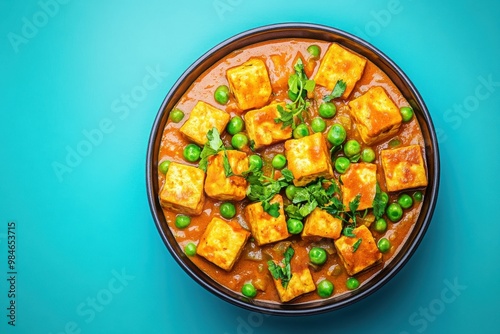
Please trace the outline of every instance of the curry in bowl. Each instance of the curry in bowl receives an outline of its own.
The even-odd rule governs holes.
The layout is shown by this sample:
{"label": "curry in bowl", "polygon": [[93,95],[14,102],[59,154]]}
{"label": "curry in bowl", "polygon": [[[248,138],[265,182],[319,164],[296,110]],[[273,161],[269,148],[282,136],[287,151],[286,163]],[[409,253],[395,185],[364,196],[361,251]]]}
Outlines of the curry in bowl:
{"label": "curry in bowl", "polygon": [[371,60],[339,42],[304,38],[282,38],[249,44],[224,56],[201,74],[167,111],[168,117],[162,129],[157,154],[157,199],[169,230],[185,257],[214,281],[245,301],[289,305],[341,298],[360,289],[391,263],[409,239],[426,199],[429,173],[424,136],[414,110],[395,83]]}

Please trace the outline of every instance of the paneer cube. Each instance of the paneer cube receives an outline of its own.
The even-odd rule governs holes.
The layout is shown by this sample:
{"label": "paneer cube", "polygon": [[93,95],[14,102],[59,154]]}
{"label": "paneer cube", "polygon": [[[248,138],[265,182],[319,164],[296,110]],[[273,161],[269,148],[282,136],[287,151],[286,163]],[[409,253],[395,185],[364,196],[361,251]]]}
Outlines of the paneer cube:
{"label": "paneer cube", "polygon": [[[379,251],[375,241],[371,232],[365,225],[361,225],[353,230],[354,237],[342,236],[334,242],[338,254],[346,270],[349,275],[354,275],[366,269],[380,261],[382,258],[382,253]],[[357,249],[355,246],[357,243]]]}
{"label": "paneer cube", "polygon": [[313,181],[319,177],[332,178],[335,176],[334,175],[329,152],[325,139],[321,133],[315,133],[315,134],[297,139],[290,139],[285,142],[285,153],[288,163],[288,169],[293,173],[294,177],[293,181],[295,186],[303,186]]}
{"label": "paneer cube", "polygon": [[377,86],[371,88],[361,96],[349,102],[350,113],[353,117],[359,133],[364,143],[369,144],[386,139],[393,136],[399,131],[402,121],[402,116],[398,108],[382,87]]}
{"label": "paneer cube", "polygon": [[[220,200],[231,200],[240,201],[245,199],[248,183],[244,177],[240,176],[243,172],[248,170],[249,166],[247,154],[243,152],[235,150],[227,150],[226,152],[222,151],[215,155],[209,158],[209,162],[207,170],[207,174],[205,184],[205,191],[208,196]],[[225,174],[224,163],[225,153],[227,157],[232,170],[235,175],[228,177]]]}
{"label": "paneer cube", "polygon": [[325,87],[329,90],[332,91],[338,80],[343,80],[346,84],[346,89],[341,97],[345,99],[348,98],[359,79],[362,77],[366,63],[366,59],[344,48],[336,43],[332,43],[322,59],[319,69],[314,78],[316,84]]}
{"label": "paneer cube", "polygon": [[382,150],[380,154],[385,177],[387,190],[391,192],[395,191],[426,186],[428,183],[424,161],[422,154],[422,148],[418,145],[409,145],[409,146],[392,149]]}
{"label": "paneer cube", "polygon": [[248,136],[254,143],[254,149],[258,149],[273,144],[292,138],[292,131],[291,127],[282,128],[282,123],[276,123],[274,120],[280,116],[277,108],[278,106],[285,107],[284,103],[274,103],[259,109],[248,111],[244,116]]}
{"label": "paneer cube", "polygon": [[225,270],[230,271],[239,257],[250,235],[250,233],[244,229],[235,221],[231,221],[227,222],[215,216],[207,226],[201,238],[197,247],[197,254]]}
{"label": "paneer cube", "polygon": [[328,238],[335,239],[339,238],[342,228],[342,223],[341,219],[336,218],[324,210],[319,208],[315,208],[306,218],[303,230],[301,236],[303,239],[307,239],[318,240],[322,238]]}
{"label": "paneer cube", "polygon": [[310,270],[306,267],[299,271],[292,271],[292,276],[285,289],[282,285],[281,280],[277,279],[273,279],[276,288],[281,302],[287,302],[292,300],[299,296],[312,291],[316,289]]}
{"label": "paneer cube", "polygon": [[341,176],[342,183],[343,203],[347,210],[349,210],[349,203],[354,200],[358,194],[361,195],[358,210],[362,210],[373,207],[373,203],[376,193],[377,178],[376,175],[377,165],[372,163],[352,163],[349,167],[345,174]]}
{"label": "paneer cube", "polygon": [[245,217],[247,222],[250,226],[251,232],[257,244],[260,245],[268,244],[288,238],[290,235],[288,231],[284,212],[283,199],[280,195],[275,195],[269,204],[279,203],[279,216],[276,218],[270,215],[266,212],[264,210],[261,202],[254,203],[246,206],[245,211]]}
{"label": "paneer cube", "polygon": [[243,110],[247,110],[262,107],[266,105],[272,93],[272,89],[267,68],[265,62],[259,58],[252,58],[241,65],[228,69],[226,73],[230,89],[236,100],[238,107]]}
{"label": "paneer cube", "polygon": [[182,133],[190,140],[200,145],[204,145],[207,141],[207,132],[215,127],[219,133],[222,133],[226,126],[231,116],[225,111],[216,108],[202,101],[198,101],[194,108],[192,110],[187,121],[183,124],[179,130]]}
{"label": "paneer cube", "polygon": [[171,162],[165,177],[165,181],[160,192],[160,202],[163,207],[181,213],[191,215],[198,215],[202,212],[205,200],[205,194],[203,190],[205,178],[205,173],[201,169],[194,167],[173,162]]}

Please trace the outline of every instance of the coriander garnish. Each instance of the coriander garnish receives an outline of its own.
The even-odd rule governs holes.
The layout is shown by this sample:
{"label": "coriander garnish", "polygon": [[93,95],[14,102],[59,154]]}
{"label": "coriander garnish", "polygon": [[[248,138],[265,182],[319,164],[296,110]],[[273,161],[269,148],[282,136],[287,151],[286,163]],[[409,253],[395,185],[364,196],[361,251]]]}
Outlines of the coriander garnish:
{"label": "coriander garnish", "polygon": [[290,262],[294,254],[294,249],[290,245],[283,254],[284,258],[281,263],[281,265],[271,260],[267,261],[268,269],[272,275],[274,279],[280,279],[282,286],[286,289],[291,279],[292,275],[291,270],[291,266]]}
{"label": "coriander garnish", "polygon": [[315,87],[315,81],[307,78],[307,76],[304,70],[304,66],[300,57],[294,67],[295,73],[289,76],[288,84],[290,95],[296,96],[292,102],[286,104],[285,108],[278,104],[277,108],[280,116],[274,120],[277,123],[283,123],[282,126],[283,129],[289,126],[294,130],[296,126],[296,118],[300,119],[300,123],[304,123],[304,117],[303,113],[308,111],[310,103],[306,98],[307,93],[312,93]]}

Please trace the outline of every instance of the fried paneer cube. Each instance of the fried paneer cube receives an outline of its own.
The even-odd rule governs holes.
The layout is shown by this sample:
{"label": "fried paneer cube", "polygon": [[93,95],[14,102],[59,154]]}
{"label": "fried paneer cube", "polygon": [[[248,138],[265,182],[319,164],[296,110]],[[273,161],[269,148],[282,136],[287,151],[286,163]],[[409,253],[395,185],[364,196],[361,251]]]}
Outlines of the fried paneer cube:
{"label": "fried paneer cube", "polygon": [[313,181],[318,177],[333,178],[334,175],[329,152],[325,139],[321,133],[315,133],[315,134],[297,139],[290,139],[285,142],[285,153],[288,163],[288,169],[293,173],[294,177],[293,181],[295,186],[303,186]]}
{"label": "fried paneer cube", "polygon": [[246,220],[250,227],[252,235],[258,245],[264,245],[285,239],[289,237],[284,211],[283,198],[279,195],[275,195],[269,204],[279,203],[279,216],[276,218],[264,211],[261,201],[247,205],[244,211]]}
{"label": "fried paneer cube", "polygon": [[205,194],[203,190],[204,187],[205,175],[204,171],[198,168],[174,162],[171,162],[165,177],[165,181],[160,192],[160,202],[163,207],[181,213],[191,215],[198,215],[202,212],[205,200]]}
{"label": "fried paneer cube", "polygon": [[282,123],[276,123],[274,120],[280,116],[277,108],[278,106],[285,107],[284,103],[273,103],[262,108],[249,111],[244,115],[246,129],[249,137],[254,143],[254,149],[258,149],[266,146],[292,138],[292,131],[291,127],[282,128]]}
{"label": "fried paneer cube", "polygon": [[350,237],[343,235],[334,242],[338,254],[346,270],[349,275],[354,275],[366,269],[380,261],[382,258],[382,253],[379,251],[375,241],[371,232],[364,224],[352,230],[354,236]]}
{"label": "fried paneer cube", "polygon": [[222,133],[226,126],[231,116],[225,111],[218,109],[207,103],[199,100],[192,110],[187,121],[183,124],[179,130],[190,140],[200,145],[204,145],[207,141],[207,133],[215,127],[219,133]]}
{"label": "fried paneer cube", "polygon": [[306,267],[298,271],[292,271],[292,276],[286,288],[283,287],[281,280],[277,279],[273,279],[276,288],[281,302],[287,302],[299,296],[312,291],[316,289],[310,270]]}
{"label": "fried paneer cube", "polygon": [[399,130],[402,122],[402,117],[398,108],[382,87],[377,86],[371,88],[361,96],[349,102],[350,112],[354,119],[358,131],[364,143],[369,144],[394,136]]}
{"label": "fried paneer cube", "polygon": [[251,233],[244,229],[235,221],[230,221],[228,222],[216,217],[214,217],[207,226],[201,238],[197,247],[197,254],[203,257],[226,271],[230,271],[239,257]]}
{"label": "fried paneer cube", "polygon": [[347,170],[341,177],[342,183],[343,203],[347,210],[349,209],[349,203],[354,200],[357,195],[360,194],[360,201],[357,210],[362,210],[373,207],[373,201],[376,195],[377,177],[376,178],[377,165],[372,163],[352,163]]}
{"label": "fried paneer cube", "polygon": [[359,79],[362,77],[366,63],[366,59],[344,48],[336,43],[332,43],[322,59],[319,69],[314,78],[316,84],[325,87],[331,91],[335,86],[338,80],[343,80],[346,84],[346,89],[341,97],[345,99],[348,98]]}
{"label": "fried paneer cube", "polygon": [[[228,150],[222,151],[211,157],[207,170],[207,174],[204,188],[207,195],[215,199],[222,200],[231,200],[240,201],[245,199],[248,183],[244,177],[240,176],[243,172],[248,170],[249,166],[247,154],[243,152],[235,150]],[[224,166],[224,160],[226,155],[234,175],[226,177]]]}
{"label": "fried paneer cube", "polygon": [[380,154],[386,183],[387,190],[391,192],[396,191],[413,188],[427,186],[428,183],[424,161],[422,154],[422,148],[418,145],[410,145],[408,146],[392,149],[382,150]]}
{"label": "fried paneer cube", "polygon": [[252,58],[240,65],[227,70],[226,74],[230,89],[235,98],[237,104],[240,109],[245,110],[262,107],[266,105],[272,93],[272,88],[267,68],[265,62],[259,58]]}
{"label": "fried paneer cube", "polygon": [[306,218],[303,230],[301,236],[303,239],[307,239],[318,240],[322,238],[328,238],[335,239],[339,238],[342,228],[342,223],[341,219],[335,217],[330,214],[324,210],[319,208],[315,208]]}

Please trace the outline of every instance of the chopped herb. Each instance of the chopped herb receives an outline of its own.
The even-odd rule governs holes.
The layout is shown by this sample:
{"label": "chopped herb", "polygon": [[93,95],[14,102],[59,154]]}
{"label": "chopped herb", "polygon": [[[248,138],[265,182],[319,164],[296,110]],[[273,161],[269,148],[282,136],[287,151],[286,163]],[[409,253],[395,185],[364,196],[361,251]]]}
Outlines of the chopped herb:
{"label": "chopped herb", "polygon": [[282,286],[286,289],[290,280],[292,276],[291,270],[291,266],[290,262],[294,254],[294,250],[290,245],[284,253],[284,258],[280,264],[278,264],[272,260],[267,261],[268,269],[272,275],[274,279],[280,279]]}
{"label": "chopped herb", "polygon": [[301,59],[298,60],[294,67],[295,73],[290,76],[288,82],[289,91],[296,96],[296,99],[290,103],[286,104],[285,109],[280,105],[276,106],[280,117],[274,119],[275,123],[282,123],[282,127],[283,129],[290,126],[294,130],[296,126],[296,118],[302,123],[304,123],[304,117],[303,113],[308,111],[311,103],[304,98],[305,92],[312,93],[315,87],[315,82],[307,78],[307,76],[304,70],[304,66]]}
{"label": "chopped herb", "polygon": [[353,230],[355,229],[357,224],[356,220],[357,214],[357,210],[359,206],[361,196],[359,193],[349,204],[349,211],[345,213],[346,218],[344,218],[345,226],[342,232],[342,234],[348,237],[355,237],[354,233],[353,235]]}
{"label": "chopped herb", "polygon": [[375,217],[375,221],[382,217],[385,212],[387,203],[383,200],[382,192],[378,183],[377,182],[376,189],[376,193],[373,202],[373,212]]}
{"label": "chopped herb", "polygon": [[341,79],[337,81],[335,86],[333,89],[332,93],[331,93],[323,98],[323,101],[328,102],[343,95],[346,89],[346,83]]}
{"label": "chopped herb", "polygon": [[352,251],[353,253],[356,252],[360,245],[362,241],[361,237],[360,239],[359,239],[354,243],[352,247],[353,247],[353,251]]}
{"label": "chopped herb", "polygon": [[217,129],[214,127],[213,129],[209,130],[206,136],[208,140],[205,144],[200,154],[199,168],[206,172],[208,167],[208,159],[210,156],[218,154],[219,151],[224,151],[223,161],[223,165],[226,177],[232,176],[234,174],[230,165],[226,150],[223,144],[223,142]]}
{"label": "chopped herb", "polygon": [[280,216],[279,211],[280,208],[279,203],[270,204],[270,200],[284,188],[288,186],[293,181],[293,175],[291,171],[285,168],[281,170],[282,176],[276,180],[272,177],[265,176],[261,170],[257,168],[243,173],[249,184],[249,187],[247,191],[247,197],[254,201],[260,201],[265,212],[276,218]]}
{"label": "chopped herb", "polygon": [[[325,208],[330,213],[335,215],[343,209],[336,206],[340,203],[340,202],[336,195],[340,193],[339,189],[336,183],[319,178],[318,180],[302,188],[299,188],[292,199],[292,204],[288,205],[285,210],[291,218],[293,218],[301,220],[311,213],[316,207]],[[328,187],[324,187],[324,183],[329,183]],[[332,204],[333,203],[335,210],[333,212]]]}

